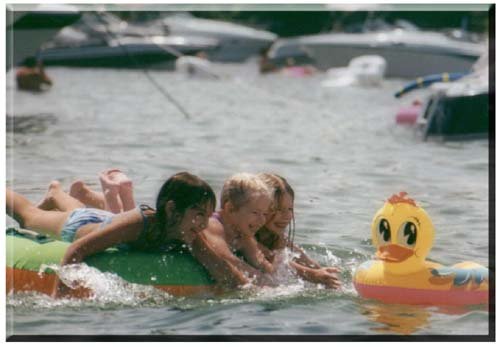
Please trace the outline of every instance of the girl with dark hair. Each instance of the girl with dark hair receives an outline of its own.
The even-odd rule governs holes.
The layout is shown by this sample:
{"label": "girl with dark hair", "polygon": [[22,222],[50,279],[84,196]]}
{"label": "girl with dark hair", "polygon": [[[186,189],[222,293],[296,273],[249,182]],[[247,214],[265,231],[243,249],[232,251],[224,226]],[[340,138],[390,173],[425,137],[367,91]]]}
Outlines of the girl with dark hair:
{"label": "girl with dark hair", "polygon": [[[21,227],[40,232],[71,243],[64,256],[60,266],[82,262],[84,258],[112,246],[120,246],[143,250],[161,249],[175,243],[183,243],[190,247],[196,235],[207,226],[209,217],[213,213],[216,203],[215,194],[209,185],[198,177],[186,172],[181,172],[171,177],[163,184],[158,195],[155,210],[145,205],[119,214],[92,208],[78,208],[78,201],[72,207],[77,207],[69,211],[50,211],[42,209],[34,205],[23,196],[6,188],[6,201],[7,213],[17,221]],[[62,282],[58,280],[53,291],[53,296],[57,297],[65,294],[68,289]],[[67,194],[66,199],[71,202],[71,197]]]}
{"label": "girl with dark hair", "polygon": [[[258,176],[268,187],[274,194],[273,204],[270,213],[264,226],[257,231],[255,235],[260,247],[261,251],[271,263],[275,262],[277,253],[282,251],[288,246],[292,252],[292,260],[288,263],[300,277],[310,282],[322,284],[329,288],[336,288],[341,284],[335,274],[339,272],[338,268],[330,267],[322,267],[319,263],[307,256],[305,252],[299,247],[293,244],[293,238],[295,230],[294,207],[294,192],[292,188],[284,178],[276,174],[262,173]],[[288,235],[285,234],[288,227]]]}

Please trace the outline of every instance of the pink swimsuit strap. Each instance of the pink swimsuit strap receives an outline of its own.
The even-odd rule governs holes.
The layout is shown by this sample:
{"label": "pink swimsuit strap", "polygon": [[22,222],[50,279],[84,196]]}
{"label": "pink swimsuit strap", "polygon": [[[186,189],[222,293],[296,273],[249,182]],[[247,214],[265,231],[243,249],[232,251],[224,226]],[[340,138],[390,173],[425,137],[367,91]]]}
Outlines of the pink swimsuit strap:
{"label": "pink swimsuit strap", "polygon": [[213,218],[217,220],[222,224],[223,224],[222,218],[219,212],[214,212],[211,216],[211,218]]}

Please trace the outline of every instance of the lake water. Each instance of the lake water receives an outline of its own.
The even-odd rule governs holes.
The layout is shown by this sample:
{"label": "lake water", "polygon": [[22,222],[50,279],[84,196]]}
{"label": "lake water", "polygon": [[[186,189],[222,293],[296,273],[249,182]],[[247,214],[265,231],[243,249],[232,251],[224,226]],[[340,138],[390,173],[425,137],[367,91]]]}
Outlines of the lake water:
{"label": "lake water", "polygon": [[429,259],[449,265],[466,260],[488,265],[488,141],[454,142],[422,141],[411,128],[397,126],[394,119],[399,106],[411,103],[413,95],[398,101],[392,94],[408,81],[390,80],[375,88],[358,87],[326,88],[321,85],[324,74],[302,79],[278,75],[260,76],[253,61],[244,64],[217,66],[217,71],[227,77],[218,81],[188,78],[184,75],[169,71],[151,71],[152,77],[186,109],[190,117],[186,117],[162,95],[141,70],[50,68],[46,70],[56,83],[49,92],[38,94],[16,91],[11,72],[7,74],[7,115],[16,119],[14,130],[7,124],[7,185],[36,202],[42,198],[50,181],[57,178],[66,188],[79,177],[98,189],[97,172],[109,167],[120,167],[134,180],[137,202],[152,204],[163,180],[179,171],[186,170],[205,178],[218,193],[225,178],[237,172],[275,172],[287,178],[296,192],[296,243],[301,244],[311,256],[325,265],[342,267],[343,290],[333,291],[291,280],[279,288],[241,291],[214,298],[175,298],[153,291],[145,298],[140,295],[144,289],[128,286],[112,276],[91,272],[97,294],[95,300],[54,300],[42,295],[30,293],[10,295],[7,299],[7,335],[315,335],[488,335],[488,312],[483,308],[471,308],[458,312],[445,312],[438,308],[384,304],[359,298],[351,282],[354,268],[375,254],[370,239],[370,223],[374,214],[393,193],[406,191],[427,210],[436,228],[436,238]]}

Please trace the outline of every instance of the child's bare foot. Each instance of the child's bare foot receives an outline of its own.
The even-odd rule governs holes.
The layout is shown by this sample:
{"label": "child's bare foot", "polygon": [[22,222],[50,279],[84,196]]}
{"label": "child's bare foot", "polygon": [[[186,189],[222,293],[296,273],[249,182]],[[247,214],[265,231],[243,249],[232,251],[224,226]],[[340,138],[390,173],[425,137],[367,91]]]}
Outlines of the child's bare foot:
{"label": "child's bare foot", "polygon": [[100,173],[99,178],[102,184],[112,186],[127,182],[131,182],[130,180],[121,170],[117,169],[109,169]]}
{"label": "child's bare foot", "polygon": [[105,209],[104,197],[102,193],[96,192],[89,187],[81,180],[77,180],[71,184],[70,191],[69,195],[78,200],[88,207],[92,207],[101,209]]}
{"label": "child's bare foot", "polygon": [[124,174],[125,178],[120,181],[120,198],[122,202],[123,207],[123,211],[127,211],[131,210],[135,208],[135,202],[133,192],[133,185],[131,180],[127,178]]}
{"label": "child's bare foot", "polygon": [[123,212],[123,205],[120,198],[120,182],[125,179],[129,179],[119,170],[115,169],[104,170],[99,176],[105,199],[105,209],[110,211],[114,213],[119,213]]}
{"label": "child's bare foot", "polygon": [[57,210],[55,200],[55,196],[57,192],[62,190],[61,185],[59,181],[52,181],[49,185],[48,190],[44,198],[38,203],[37,207],[40,209],[48,211],[51,210]]}

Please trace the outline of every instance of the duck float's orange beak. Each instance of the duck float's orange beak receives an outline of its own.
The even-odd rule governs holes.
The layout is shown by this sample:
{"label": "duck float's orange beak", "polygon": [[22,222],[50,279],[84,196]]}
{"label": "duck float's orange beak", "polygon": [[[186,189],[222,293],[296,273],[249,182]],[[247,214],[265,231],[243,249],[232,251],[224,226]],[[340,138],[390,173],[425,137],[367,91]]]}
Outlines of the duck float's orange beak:
{"label": "duck float's orange beak", "polygon": [[414,255],[414,251],[405,247],[395,244],[380,246],[376,254],[377,258],[383,261],[395,263],[404,261],[410,257]]}

